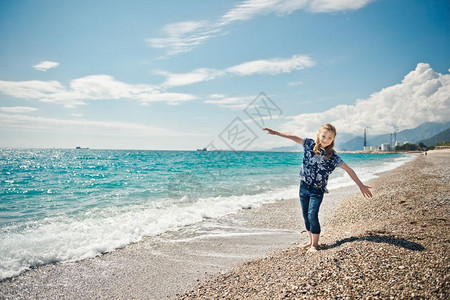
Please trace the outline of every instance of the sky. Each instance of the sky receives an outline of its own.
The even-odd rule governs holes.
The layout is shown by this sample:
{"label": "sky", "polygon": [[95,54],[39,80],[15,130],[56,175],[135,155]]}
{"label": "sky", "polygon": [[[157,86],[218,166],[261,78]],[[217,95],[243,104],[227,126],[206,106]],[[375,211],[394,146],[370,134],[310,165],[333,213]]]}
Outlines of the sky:
{"label": "sky", "polygon": [[194,150],[200,148],[231,150],[257,150],[292,145],[291,141],[268,135],[261,129],[266,127],[314,138],[322,123],[332,123],[338,129],[337,142],[362,134],[365,127],[369,135],[382,134],[413,128],[425,122],[450,122],[450,2],[446,0],[289,0],[194,1],[168,0],[161,1],[75,0],[2,0],[0,7],[0,147],[61,148],[89,147],[103,149]]}

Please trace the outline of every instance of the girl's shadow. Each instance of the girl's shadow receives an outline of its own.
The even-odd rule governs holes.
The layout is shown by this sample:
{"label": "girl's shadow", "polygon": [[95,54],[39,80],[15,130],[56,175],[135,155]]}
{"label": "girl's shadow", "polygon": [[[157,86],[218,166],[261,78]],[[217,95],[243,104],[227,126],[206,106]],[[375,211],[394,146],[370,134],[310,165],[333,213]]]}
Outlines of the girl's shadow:
{"label": "girl's shadow", "polygon": [[384,243],[389,244],[400,247],[410,250],[415,251],[423,251],[426,249],[421,244],[403,239],[385,235],[377,235],[370,233],[368,235],[360,237],[351,237],[342,239],[337,241],[333,244],[330,245],[326,244],[321,246],[321,249],[325,250],[335,248],[340,246],[343,244],[358,241],[366,241],[378,243]]}

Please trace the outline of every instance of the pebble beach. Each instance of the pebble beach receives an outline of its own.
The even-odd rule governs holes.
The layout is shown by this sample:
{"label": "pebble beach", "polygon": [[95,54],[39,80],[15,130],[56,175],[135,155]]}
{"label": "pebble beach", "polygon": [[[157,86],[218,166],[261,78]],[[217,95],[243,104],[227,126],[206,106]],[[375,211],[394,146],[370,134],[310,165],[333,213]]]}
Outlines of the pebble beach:
{"label": "pebble beach", "polygon": [[450,236],[450,152],[434,151],[422,156],[371,182],[374,197],[370,199],[364,198],[358,194],[351,195],[342,200],[323,232],[320,251],[316,253],[309,253],[299,248],[298,244],[259,260],[248,262],[222,275],[210,278],[193,289],[179,296],[179,299],[448,299],[450,294],[450,260],[449,256]]}

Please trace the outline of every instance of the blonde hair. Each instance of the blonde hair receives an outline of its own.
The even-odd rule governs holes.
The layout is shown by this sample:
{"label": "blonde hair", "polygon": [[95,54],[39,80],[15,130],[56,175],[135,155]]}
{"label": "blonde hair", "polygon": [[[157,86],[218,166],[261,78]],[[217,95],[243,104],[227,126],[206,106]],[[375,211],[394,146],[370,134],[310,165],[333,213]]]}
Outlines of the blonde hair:
{"label": "blonde hair", "polygon": [[326,154],[325,159],[327,159],[331,158],[331,157],[335,151],[334,150],[334,141],[337,133],[336,129],[333,125],[329,124],[323,124],[319,130],[316,137],[316,141],[314,149],[314,153],[316,154],[320,154],[320,144],[319,135],[321,130],[326,130],[334,134],[334,137],[332,143],[326,147],[325,148]]}

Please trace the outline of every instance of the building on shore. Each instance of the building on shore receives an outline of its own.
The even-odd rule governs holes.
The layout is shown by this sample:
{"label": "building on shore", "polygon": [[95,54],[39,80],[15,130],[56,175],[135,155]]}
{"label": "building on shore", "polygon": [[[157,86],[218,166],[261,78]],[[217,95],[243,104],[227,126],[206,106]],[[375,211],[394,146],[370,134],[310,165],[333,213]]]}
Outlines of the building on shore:
{"label": "building on shore", "polygon": [[364,151],[367,152],[378,152],[382,149],[378,146],[366,146],[365,148],[364,146]]}
{"label": "building on shore", "polygon": [[384,143],[379,146],[365,146],[364,149],[365,152],[391,152],[392,150],[391,145],[388,143]]}
{"label": "building on shore", "polygon": [[389,151],[391,151],[391,147],[390,143],[383,143],[385,144],[381,144],[380,150],[384,152]]}

